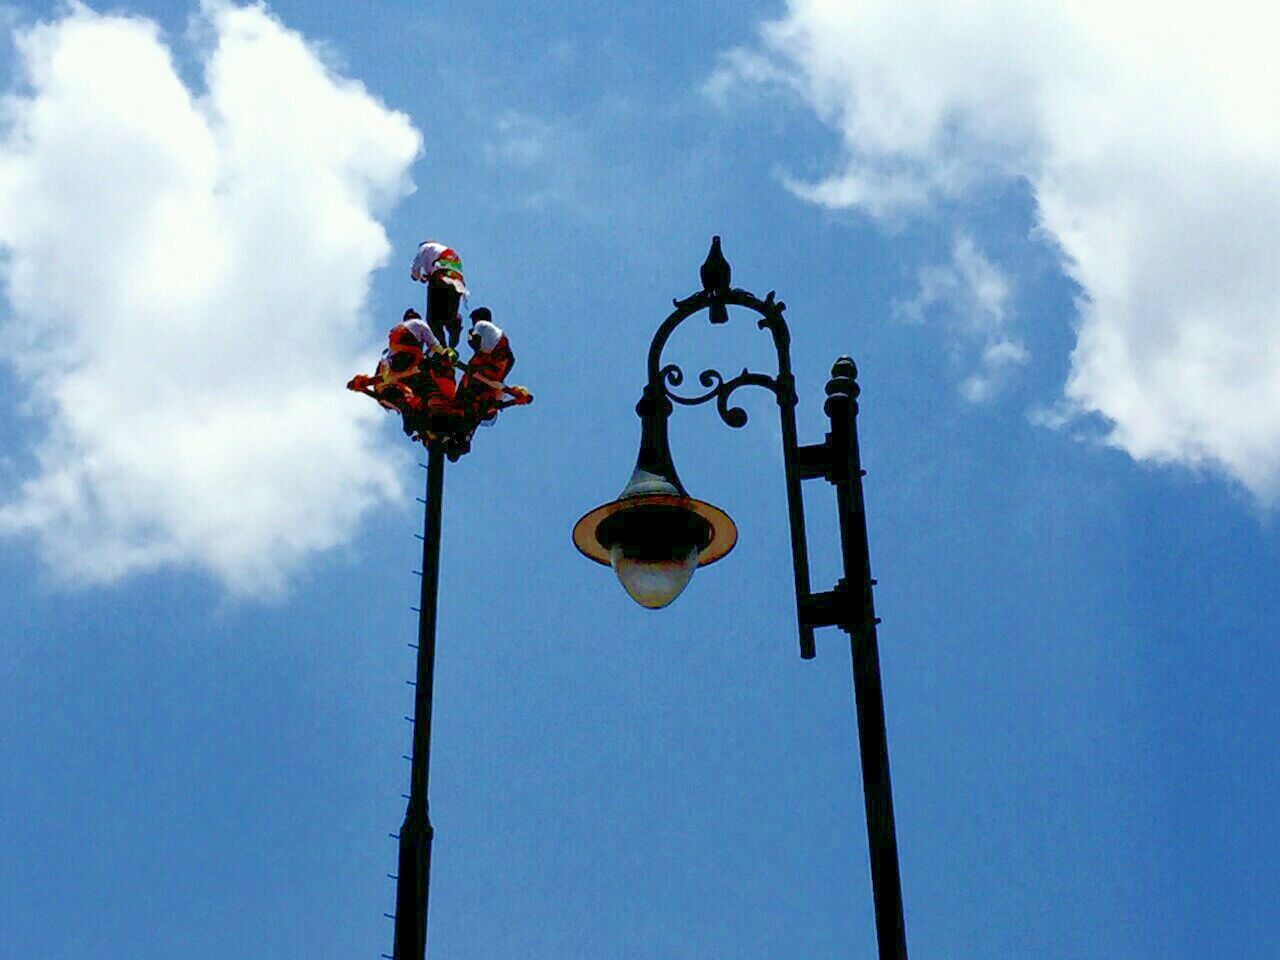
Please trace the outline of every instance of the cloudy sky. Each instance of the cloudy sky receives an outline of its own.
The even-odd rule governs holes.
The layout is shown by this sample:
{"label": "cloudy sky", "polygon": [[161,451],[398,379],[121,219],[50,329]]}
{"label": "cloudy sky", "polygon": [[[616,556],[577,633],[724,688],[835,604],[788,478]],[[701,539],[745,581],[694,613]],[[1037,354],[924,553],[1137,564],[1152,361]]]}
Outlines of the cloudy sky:
{"label": "cloudy sky", "polygon": [[[387,326],[422,298],[407,269],[418,241],[436,237],[460,249],[473,295],[508,331],[535,405],[508,413],[447,476],[432,797],[436,837],[429,954],[461,959],[870,956],[874,944],[846,642],[832,631],[811,663],[797,659],[777,427],[767,395],[748,402],[749,426],[729,431],[707,409],[679,413],[671,430],[685,484],[737,518],[742,543],[665,612],[643,612],[568,542],[577,515],[618,492],[633,460],[644,349],[673,298],[693,292],[709,236],[722,234],[737,284],[788,302],[804,443],[822,436],[821,386],[836,355],[850,353],[861,367],[863,452],[911,955],[944,958],[1271,957],[1280,938],[1280,749],[1277,745],[1280,591],[1280,67],[1273,52],[1280,16],[1248,3],[850,1],[565,8],[561,5],[127,1],[0,6],[0,552],[0,926],[7,956],[114,959],[374,956],[389,951],[395,844],[406,789],[419,515],[420,458],[377,406],[342,389],[349,375],[372,367]],[[769,344],[744,318],[726,328],[683,330],[671,347],[689,369],[769,369]],[[833,498],[815,489],[808,502],[816,583],[838,577]]]}

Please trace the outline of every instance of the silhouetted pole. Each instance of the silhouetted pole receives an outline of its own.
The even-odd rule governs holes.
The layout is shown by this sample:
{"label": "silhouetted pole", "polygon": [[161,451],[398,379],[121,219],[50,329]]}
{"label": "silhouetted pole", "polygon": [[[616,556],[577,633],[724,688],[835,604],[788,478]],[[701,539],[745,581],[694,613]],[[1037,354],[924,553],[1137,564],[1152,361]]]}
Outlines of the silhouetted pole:
{"label": "silhouetted pole", "polygon": [[433,831],[429,815],[428,792],[442,504],[445,456],[439,449],[430,448],[428,452],[419,612],[418,646],[410,791],[405,817],[399,836],[399,854],[393,955],[396,960],[423,960],[425,955],[430,866]]}
{"label": "silhouetted pole", "polygon": [[841,357],[833,367],[824,409],[831,421],[830,442],[832,478],[836,490],[845,578],[843,589],[849,592],[853,623],[840,624],[851,637],[853,676],[879,960],[906,960],[905,926],[890,776],[883,697],[878,652],[869,552],[856,421],[858,388],[856,367],[849,357]]}
{"label": "silhouetted pole", "polygon": [[[730,287],[731,272],[717,235],[700,270],[703,291],[673,302],[674,309],[653,334],[648,353],[646,387],[636,411],[641,419],[641,445],[632,479],[619,497],[586,513],[574,527],[573,542],[587,558],[605,565],[614,565],[615,547],[653,567],[661,558],[685,558],[690,544],[669,521],[656,523],[660,517],[683,516],[687,529],[706,529],[698,564],[714,563],[732,548],[737,532],[731,519],[716,507],[690,498],[677,478],[667,439],[667,419],[675,407],[714,403],[721,420],[732,429],[744,426],[749,418],[744,408],[731,405],[732,394],[744,387],[762,387],[773,393],[780,409],[782,450],[790,526],[801,658],[814,658],[816,629],[837,625],[850,636],[854,692],[879,960],[906,960],[905,923],[894,818],[874,607],[857,428],[857,368],[848,356],[837,358],[827,385],[825,409],[831,427],[823,443],[798,445],[794,408],[798,402],[790,355],[790,332],[784,316],[785,304],[771,291],[763,300],[746,290]],[[757,314],[756,328],[769,332],[777,354],[778,376],[748,370],[727,379],[716,369],[704,369],[697,379],[706,391],[693,396],[676,391],[686,379],[680,365],[663,363],[663,352],[672,334],[687,320],[705,310],[712,325],[727,323],[729,304]],[[844,576],[833,588],[815,593],[811,590],[802,482],[821,478],[833,484],[836,492]],[[668,603],[683,587],[683,580],[666,599]],[[708,516],[723,517],[713,525]]]}

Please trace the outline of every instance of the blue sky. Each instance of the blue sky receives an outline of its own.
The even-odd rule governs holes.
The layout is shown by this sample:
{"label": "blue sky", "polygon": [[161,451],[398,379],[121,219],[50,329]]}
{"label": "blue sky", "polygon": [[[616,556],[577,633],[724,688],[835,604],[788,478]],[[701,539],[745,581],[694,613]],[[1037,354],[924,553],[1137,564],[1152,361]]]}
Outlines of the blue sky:
{"label": "blue sky", "polygon": [[[1160,30],[1139,30],[1144,5],[892,9],[881,2],[602,7],[276,3],[266,16],[229,5],[9,6],[0,197],[5,297],[0,312],[0,860],[0,953],[55,958],[373,957],[390,950],[396,831],[403,813],[412,677],[422,472],[395,424],[341,384],[373,363],[384,328],[422,295],[406,274],[418,241],[436,237],[459,248],[474,297],[508,331],[534,405],[507,413],[447,475],[432,794],[435,827],[429,956],[471,958],[871,956],[875,949],[846,640],[826,631],[814,662],[797,658],[777,424],[768,395],[748,398],[749,425],[733,432],[702,407],[672,421],[674,456],[688,489],[736,517],[741,543],[664,612],[642,611],[568,540],[575,519],[622,488],[634,460],[645,348],[673,298],[693,292],[710,234],[722,234],[737,284],[787,301],[804,443],[822,437],[821,389],[836,355],[856,358],[863,390],[860,424],[909,945],[915,958],[1270,957],[1280,936],[1276,725],[1280,349],[1275,282],[1277,183],[1276,75],[1238,20],[1177,7]],[[769,368],[768,341],[743,318],[725,329],[684,329],[668,350],[687,370]],[[831,492],[807,489],[815,586],[839,576]],[[204,74],[216,43],[228,73]]]}

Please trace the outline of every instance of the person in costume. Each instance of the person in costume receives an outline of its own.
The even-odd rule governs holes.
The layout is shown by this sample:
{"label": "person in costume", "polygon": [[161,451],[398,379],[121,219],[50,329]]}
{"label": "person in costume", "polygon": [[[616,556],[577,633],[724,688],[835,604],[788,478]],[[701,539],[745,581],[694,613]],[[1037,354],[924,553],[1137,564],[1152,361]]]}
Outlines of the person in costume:
{"label": "person in costume", "polygon": [[371,396],[387,409],[402,410],[414,407],[414,394],[406,382],[418,373],[424,357],[424,345],[422,340],[407,324],[416,321],[421,324],[421,318],[414,310],[407,310],[401,323],[392,328],[388,334],[388,345],[379,360],[373,375],[357,375],[347,383],[348,389]]}
{"label": "person in costume", "polygon": [[425,241],[420,244],[411,266],[411,279],[427,285],[427,321],[438,341],[456,349],[460,338],[462,322],[459,310],[462,298],[468,295],[460,257],[454,249],[436,241]]}
{"label": "person in costume", "polygon": [[490,309],[481,307],[469,314],[472,324],[467,340],[474,353],[467,363],[458,392],[458,403],[476,423],[492,423],[498,412],[508,406],[528,404],[533,398],[523,387],[508,387],[504,381],[516,362],[506,334],[494,323]]}
{"label": "person in costume", "polygon": [[405,378],[404,382],[419,401],[418,407],[430,410],[443,412],[453,403],[456,393],[455,366],[457,359],[456,351],[441,344],[431,327],[413,310],[408,310],[401,324],[391,332],[391,336],[397,336],[397,330],[403,330],[399,337],[419,341],[422,351],[422,360]]}
{"label": "person in costume", "polygon": [[456,395],[454,372],[455,352],[442,346],[430,328],[415,310],[408,309],[399,323],[388,332],[388,346],[383,352],[373,376],[358,375],[347,382],[348,389],[371,396],[386,408],[398,411],[406,417],[406,432],[411,432],[407,424],[412,413],[429,411],[433,412],[451,409]]}

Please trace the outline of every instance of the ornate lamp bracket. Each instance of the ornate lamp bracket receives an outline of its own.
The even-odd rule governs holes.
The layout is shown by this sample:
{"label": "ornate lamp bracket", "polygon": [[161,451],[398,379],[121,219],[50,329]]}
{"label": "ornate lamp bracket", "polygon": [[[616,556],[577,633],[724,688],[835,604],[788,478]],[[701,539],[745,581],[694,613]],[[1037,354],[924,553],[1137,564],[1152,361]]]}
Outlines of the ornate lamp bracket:
{"label": "ornate lamp bracket", "polygon": [[[649,355],[648,382],[651,394],[668,398],[671,402],[684,406],[695,406],[714,401],[720,418],[731,428],[742,428],[749,420],[745,409],[731,404],[732,395],[744,386],[762,387],[773,393],[781,407],[794,407],[796,403],[794,381],[790,371],[790,336],[783,315],[785,304],[776,300],[772,290],[763,301],[748,291],[733,288],[719,291],[701,291],[681,300],[673,300],[674,310],[658,329],[651,344]],[[775,376],[743,369],[740,374],[727,378],[716,368],[702,370],[697,379],[706,392],[691,396],[675,392],[685,381],[684,370],[676,363],[662,364],[662,353],[671,334],[686,320],[704,310],[709,310],[714,302],[748,308],[759,315],[758,328],[771,334],[779,359],[779,374]]]}
{"label": "ornate lamp bracket", "polygon": [[[734,392],[744,387],[761,387],[773,393],[779,409],[791,537],[801,657],[808,659],[815,655],[814,630],[818,626],[842,624],[852,619],[844,611],[843,590],[816,595],[810,592],[804,512],[800,486],[802,479],[835,476],[828,444],[798,447],[794,412],[798,401],[790,357],[791,336],[784,314],[786,306],[772,290],[762,299],[747,290],[727,287],[716,289],[705,289],[686,298],[673,300],[673,310],[656,331],[649,349],[645,398],[638,409],[647,435],[666,437],[665,423],[675,406],[697,406],[714,401],[720,419],[734,430],[745,426],[749,419],[746,409],[732,404]],[[706,310],[713,325],[723,323],[722,307],[742,307],[757,315],[756,328],[769,333],[778,359],[776,376],[744,369],[737,376],[725,377],[717,368],[704,369],[697,378],[704,391],[691,396],[677,391],[685,382],[684,370],[676,363],[663,363],[663,352],[674,330],[691,317]],[[669,450],[664,450],[666,462],[670,460]]]}

